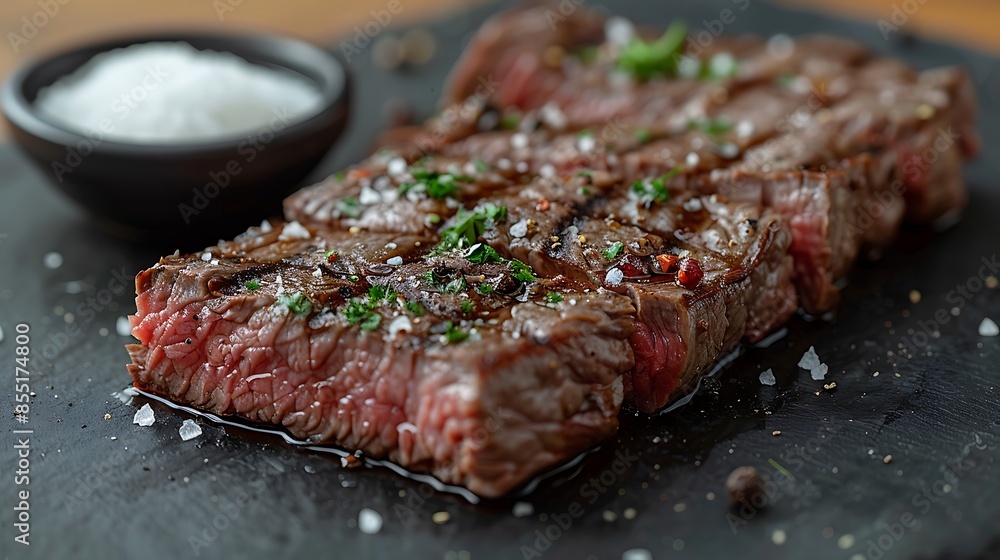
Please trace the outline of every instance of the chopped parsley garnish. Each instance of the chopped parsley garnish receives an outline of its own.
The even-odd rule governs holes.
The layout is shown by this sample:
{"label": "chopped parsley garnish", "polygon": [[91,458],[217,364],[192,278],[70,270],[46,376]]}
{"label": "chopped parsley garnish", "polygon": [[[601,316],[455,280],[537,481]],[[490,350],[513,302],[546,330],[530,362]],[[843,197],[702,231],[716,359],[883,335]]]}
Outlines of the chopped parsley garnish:
{"label": "chopped parsley garnish", "polygon": [[494,288],[492,285],[485,283],[480,283],[476,288],[477,292],[482,295],[490,295],[494,292]]}
{"label": "chopped parsley garnish", "polygon": [[497,206],[490,204],[486,204],[472,211],[461,209],[454,219],[453,224],[441,232],[441,240],[436,249],[437,254],[454,249],[462,249],[473,246],[482,234],[493,227],[495,223],[506,219],[507,211],[506,206]]}
{"label": "chopped parsley garnish", "polygon": [[551,291],[546,294],[545,298],[548,303],[555,304],[563,301],[564,297],[560,294],[556,292],[551,292]]}
{"label": "chopped parsley garnish", "polygon": [[646,80],[659,75],[669,77],[676,75],[678,62],[685,41],[687,29],[683,23],[674,21],[657,41],[649,42],[637,39],[623,49],[618,60],[618,66],[641,80]]}
{"label": "chopped parsley garnish", "polygon": [[342,216],[346,216],[350,218],[356,218],[360,216],[362,212],[362,209],[359,200],[355,197],[351,197],[342,199],[337,202],[335,207],[338,213]]}
{"label": "chopped parsley garnish", "polygon": [[335,173],[334,173],[333,177],[339,181],[342,181],[346,176],[347,172],[346,170],[342,170]]}
{"label": "chopped parsley garnish", "polygon": [[660,203],[666,202],[669,198],[669,192],[666,187],[666,182],[678,175],[681,171],[680,166],[674,168],[667,173],[657,178],[647,181],[637,181],[631,185],[631,191],[636,194],[639,198],[648,202],[653,201]]}
{"label": "chopped parsley garnish", "polygon": [[576,172],[577,177],[578,176],[584,176],[592,178],[593,174],[592,170],[588,169],[581,169]]}
{"label": "chopped parsley garnish", "polygon": [[490,170],[489,165],[482,159],[480,158],[475,161],[475,167],[477,171],[482,172],[486,172]]}
{"label": "chopped parsley garnish", "polygon": [[593,132],[588,129],[583,129],[577,133],[577,137],[592,137],[594,136]]}
{"label": "chopped parsley garnish", "polygon": [[329,250],[324,252],[324,259],[328,261],[331,261],[336,259],[338,255],[337,251],[333,250]]}
{"label": "chopped parsley garnish", "polygon": [[624,246],[623,242],[615,242],[603,251],[604,258],[609,261],[613,260],[620,255],[623,250]]}
{"label": "chopped parsley garnish", "polygon": [[471,300],[463,300],[460,305],[463,312],[467,314],[472,312],[474,306]]}
{"label": "chopped parsley garnish", "polygon": [[429,213],[426,217],[427,223],[431,224],[432,225],[440,223],[441,219],[439,215],[435,213]]}
{"label": "chopped parsley garnish", "polygon": [[733,128],[733,124],[727,120],[721,119],[698,119],[690,121],[689,125],[691,129],[696,129],[710,136],[718,136],[732,129]]}
{"label": "chopped parsley garnish", "polygon": [[424,315],[426,311],[421,303],[414,301],[407,301],[404,305],[407,311],[408,311],[415,316],[420,316]]}
{"label": "chopped parsley garnish", "polygon": [[249,280],[244,283],[244,285],[247,290],[252,292],[257,290],[261,287],[259,281],[255,280]]}
{"label": "chopped parsley garnish", "polygon": [[460,276],[449,282],[443,287],[443,291],[447,293],[451,293],[456,294],[462,292],[467,287],[467,283],[464,276]]}
{"label": "chopped parsley garnish", "polygon": [[651,138],[650,132],[646,129],[642,128],[635,131],[634,135],[637,141],[643,144],[645,144],[649,142]]}
{"label": "chopped parsley garnish", "polygon": [[382,317],[376,310],[383,302],[391,305],[397,302],[398,294],[394,289],[381,286],[371,286],[367,298],[350,300],[344,308],[343,312],[349,324],[353,325],[360,324],[361,328],[368,331],[374,330],[380,325]]}
{"label": "chopped parsley garnish", "polygon": [[591,193],[591,189],[588,187],[580,187],[579,190],[579,194],[583,196],[589,196]]}
{"label": "chopped parsley garnish", "polygon": [[476,245],[472,246],[464,256],[465,259],[471,262],[479,264],[501,262],[504,260],[494,248],[484,243],[477,243]]}
{"label": "chopped parsley garnish", "polygon": [[598,49],[597,46],[590,45],[581,47],[574,52],[574,54],[584,65],[589,65],[596,61],[598,53]]}
{"label": "chopped parsley garnish", "polygon": [[530,266],[518,260],[515,259],[508,261],[508,266],[514,273],[514,278],[522,282],[533,282],[537,280]]}
{"label": "chopped parsley garnish", "polygon": [[517,128],[520,123],[521,119],[521,115],[518,113],[509,113],[502,116],[500,123],[501,128],[508,130]]}
{"label": "chopped parsley garnish", "polygon": [[470,335],[470,332],[455,325],[450,321],[449,321],[444,324],[445,328],[445,332],[444,334],[445,338],[448,343],[456,343],[464,341],[468,339]]}
{"label": "chopped parsley garnish", "polygon": [[470,181],[471,178],[463,176],[456,176],[449,173],[442,173],[418,168],[411,173],[416,182],[408,182],[400,185],[399,191],[402,195],[411,192],[426,192],[427,196],[434,199],[455,198],[459,186],[458,181]]}
{"label": "chopped parsley garnish", "polygon": [[277,296],[277,304],[286,306],[291,312],[297,315],[308,315],[312,309],[312,303],[306,295],[300,292],[292,294],[285,293]]}
{"label": "chopped parsley garnish", "polygon": [[357,275],[352,274],[347,277],[348,279],[349,280],[353,282],[358,282],[360,279],[361,278]]}

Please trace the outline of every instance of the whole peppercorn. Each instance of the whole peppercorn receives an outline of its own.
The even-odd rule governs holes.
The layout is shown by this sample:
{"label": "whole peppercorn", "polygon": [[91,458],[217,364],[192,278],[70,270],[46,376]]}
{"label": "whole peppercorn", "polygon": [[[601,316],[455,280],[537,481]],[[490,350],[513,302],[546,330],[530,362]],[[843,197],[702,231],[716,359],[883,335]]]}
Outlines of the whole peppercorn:
{"label": "whole peppercorn", "polygon": [[742,466],[733,470],[727,478],[726,483],[726,490],[733,505],[749,504],[759,508],[766,503],[766,495],[763,481],[756,469],[749,466]]}
{"label": "whole peppercorn", "polygon": [[676,279],[678,284],[688,289],[694,289],[699,285],[704,275],[704,273],[698,261],[690,258],[682,258],[678,264],[678,270]]}

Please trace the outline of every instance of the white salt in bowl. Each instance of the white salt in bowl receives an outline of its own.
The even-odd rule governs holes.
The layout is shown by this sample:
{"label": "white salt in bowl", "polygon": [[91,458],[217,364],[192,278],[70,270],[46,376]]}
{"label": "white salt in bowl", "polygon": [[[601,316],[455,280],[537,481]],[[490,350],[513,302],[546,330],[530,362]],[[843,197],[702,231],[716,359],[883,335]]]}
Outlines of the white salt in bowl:
{"label": "white salt in bowl", "polygon": [[[345,128],[349,105],[349,77],[342,63],[332,53],[290,37],[243,34],[165,33],[89,45],[24,64],[14,71],[0,89],[0,102],[16,141],[58,189],[83,206],[107,228],[130,237],[155,238],[174,245],[183,240],[197,241],[234,234],[260,218],[280,213],[281,201],[315,169]],[[92,80],[85,91],[67,92],[66,83],[77,79],[79,70],[100,54],[148,43],[185,43],[203,53],[164,56],[170,74],[187,81],[161,87],[161,72],[152,68],[142,76],[123,74],[109,81]],[[236,82],[250,84],[254,95],[239,95],[230,83],[228,91],[205,65],[183,62],[230,52],[241,60],[219,62],[219,74],[240,74],[242,61],[252,63],[256,81]],[[267,103],[274,103],[273,116],[260,113]],[[287,96],[276,86],[287,80]],[[120,79],[123,97],[113,94],[118,90],[116,79]],[[280,106],[285,100],[293,104],[293,111]],[[204,124],[208,117],[218,117],[217,123]]]}

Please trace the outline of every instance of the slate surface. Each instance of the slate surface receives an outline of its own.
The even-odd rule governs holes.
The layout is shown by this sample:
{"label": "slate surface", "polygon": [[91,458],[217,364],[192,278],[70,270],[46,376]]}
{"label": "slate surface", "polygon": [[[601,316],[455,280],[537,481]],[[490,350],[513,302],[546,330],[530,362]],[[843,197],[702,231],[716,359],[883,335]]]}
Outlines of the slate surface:
{"label": "slate surface", "polygon": [[[792,321],[788,335],[767,349],[751,349],[710,379],[688,405],[654,418],[627,418],[621,436],[524,498],[475,505],[379,469],[344,470],[334,456],[293,449],[275,437],[205,424],[202,437],[183,443],[176,432],[186,415],[154,403],[157,421],[141,429],[130,422],[143,398],[126,405],[111,394],[127,386],[125,338],[116,333],[116,319],[133,310],[128,277],[154,261],[164,248],[129,246],[94,229],[86,216],[54,193],[11,145],[0,145],[0,350],[3,443],[0,447],[0,556],[7,558],[166,558],[224,556],[243,558],[620,558],[627,549],[647,548],[654,558],[1000,558],[1000,471],[1000,338],[978,337],[977,328],[984,316],[1000,321],[1000,293],[978,280],[999,250],[1000,60],[937,44],[883,37],[873,21],[851,23],[754,2],[719,0],[666,8],[655,2],[614,3],[613,11],[654,24],[683,16],[696,32],[729,7],[737,16],[726,32],[831,32],[853,37],[924,67],[950,63],[968,64],[980,86],[985,154],[966,172],[973,198],[962,222],[936,237],[909,230],[882,262],[857,268],[836,318],[827,322]],[[423,115],[433,107],[446,69],[492,5],[429,24],[441,43],[434,62],[420,71],[388,76],[371,66],[369,47],[351,61],[359,94],[349,135],[323,167],[326,173],[360,157],[382,124],[381,106],[388,97],[406,98]],[[725,506],[723,482],[727,474],[738,465],[756,465],[774,485],[768,508],[735,512]],[[13,425],[15,324],[30,324],[32,402],[28,425]],[[794,364],[811,344],[828,365],[837,389],[827,391]],[[31,428],[30,486],[14,487],[16,428]],[[30,548],[14,543],[15,490],[30,489]],[[385,523],[377,536],[360,533],[356,522],[363,507],[379,512]],[[766,367],[774,370],[778,385],[762,388],[756,377]],[[64,256],[61,268],[46,268],[43,255],[55,251]],[[533,515],[514,517],[514,501],[533,503]],[[451,513],[447,524],[436,525],[430,517],[441,510]],[[920,303],[910,303],[911,289],[921,293]]]}

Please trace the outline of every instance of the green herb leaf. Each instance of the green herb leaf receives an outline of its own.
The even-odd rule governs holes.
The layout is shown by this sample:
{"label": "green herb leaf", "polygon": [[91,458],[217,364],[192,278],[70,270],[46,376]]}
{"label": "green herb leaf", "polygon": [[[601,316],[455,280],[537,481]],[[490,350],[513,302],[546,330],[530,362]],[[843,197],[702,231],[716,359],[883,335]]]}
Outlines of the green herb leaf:
{"label": "green herb leaf", "polygon": [[471,262],[479,264],[490,263],[498,263],[504,260],[494,248],[484,243],[477,243],[476,245],[472,246],[463,257]]}
{"label": "green herb leaf", "polygon": [[687,30],[683,23],[674,21],[657,41],[647,42],[640,39],[635,40],[622,50],[618,60],[618,66],[641,80],[647,80],[658,75],[669,77],[677,75],[677,63],[683,48]]}
{"label": "green herb leaf", "polygon": [[261,287],[259,281],[255,280],[247,280],[244,285],[247,290],[252,292],[257,290]]}
{"label": "green herb leaf", "polygon": [[613,260],[620,255],[624,247],[624,243],[617,241],[611,245],[603,251],[604,258],[609,261]]}
{"label": "green herb leaf", "polygon": [[300,292],[292,294],[285,293],[277,296],[277,304],[286,306],[292,313],[298,315],[306,315],[310,313],[312,309],[312,303],[306,295]]}
{"label": "green herb leaf", "polygon": [[460,305],[463,312],[467,314],[472,311],[474,306],[472,300],[463,300]]}
{"label": "green herb leaf", "polygon": [[645,144],[649,142],[651,138],[650,132],[646,129],[642,128],[636,130],[634,134],[637,141],[643,144]]}
{"label": "green herb leaf", "polygon": [[399,191],[402,195],[408,192],[425,192],[431,198],[435,199],[454,198],[458,191],[459,181],[468,182],[472,178],[422,169],[412,171],[413,178],[417,181],[400,184]]}
{"label": "green herb leaf", "polygon": [[732,129],[733,128],[733,124],[727,120],[721,119],[698,119],[690,121],[689,128],[699,130],[710,136],[718,136]]}
{"label": "green herb leaf", "polygon": [[494,287],[490,284],[484,283],[477,284],[476,290],[479,294],[484,295],[491,295],[494,291]]}
{"label": "green herb leaf", "polygon": [[363,330],[370,331],[377,329],[381,322],[382,318],[380,314],[372,312],[364,318],[360,325]]}
{"label": "green herb leaf", "polygon": [[405,304],[405,308],[412,314],[418,317],[424,315],[426,311],[422,304],[418,302],[414,301],[407,301]]}
{"label": "green herb leaf", "polygon": [[451,293],[456,294],[462,292],[467,287],[467,283],[464,276],[459,276],[444,286],[443,291],[447,293]]}
{"label": "green herb leaf", "polygon": [[454,249],[462,249],[473,246],[484,232],[493,228],[496,222],[506,220],[507,210],[505,206],[497,206],[490,204],[486,204],[472,211],[461,209],[453,220],[452,225],[441,232],[441,239],[435,251],[439,254]]}
{"label": "green herb leaf", "polygon": [[538,280],[530,266],[518,260],[514,259],[508,262],[508,266],[514,273],[514,278],[522,282],[533,282]]}
{"label": "green herb leaf", "polygon": [[508,113],[503,115],[500,121],[500,125],[502,129],[509,130],[517,128],[520,123],[521,119],[521,115],[518,113]]}
{"label": "green herb leaf", "polygon": [[563,301],[564,297],[560,294],[556,292],[551,292],[551,291],[546,294],[545,298],[548,303],[556,304]]}
{"label": "green herb leaf", "polygon": [[665,203],[669,198],[669,192],[666,187],[666,182],[678,175],[681,171],[680,167],[678,166],[667,173],[655,179],[644,181],[637,181],[631,185],[631,191],[637,195],[641,199],[647,201],[655,201],[659,203]]}
{"label": "green herb leaf", "polygon": [[445,338],[448,343],[456,343],[464,341],[468,339],[471,333],[453,324],[450,320],[444,324],[445,328]]}
{"label": "green herb leaf", "polygon": [[481,158],[475,161],[475,167],[477,171],[482,172],[486,172],[490,170],[490,166]]}
{"label": "green herb leaf", "polygon": [[355,197],[349,197],[337,201],[335,208],[341,216],[345,216],[351,218],[356,218],[360,216],[362,212],[362,209],[359,200]]}

